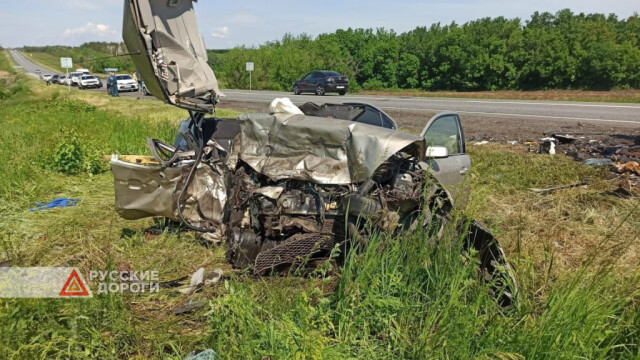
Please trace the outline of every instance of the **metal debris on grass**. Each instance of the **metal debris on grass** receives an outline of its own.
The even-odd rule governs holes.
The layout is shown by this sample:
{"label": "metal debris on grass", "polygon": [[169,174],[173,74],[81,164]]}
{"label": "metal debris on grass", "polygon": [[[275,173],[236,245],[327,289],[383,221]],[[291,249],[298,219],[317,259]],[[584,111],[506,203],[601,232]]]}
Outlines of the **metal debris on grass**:
{"label": "metal debris on grass", "polygon": [[559,190],[563,190],[568,189],[580,187],[585,187],[589,185],[588,183],[583,182],[581,183],[580,183],[569,185],[555,187],[543,189],[537,188],[531,188],[530,190],[538,194],[545,195],[547,195],[555,192]]}

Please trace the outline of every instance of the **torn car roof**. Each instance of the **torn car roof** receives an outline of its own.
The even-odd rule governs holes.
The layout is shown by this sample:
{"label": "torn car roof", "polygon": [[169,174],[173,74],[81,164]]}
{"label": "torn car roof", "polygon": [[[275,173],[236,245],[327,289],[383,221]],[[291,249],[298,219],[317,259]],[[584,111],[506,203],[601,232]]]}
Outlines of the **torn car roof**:
{"label": "torn car roof", "polygon": [[237,161],[241,160],[258,172],[275,181],[286,179],[302,180],[320,184],[342,184],[361,183],[372,177],[376,170],[390,157],[402,150],[421,160],[425,153],[424,138],[384,128],[344,120],[321,118],[302,115],[278,114],[245,114],[238,118],[242,131],[236,139],[232,153],[228,160],[230,168],[234,168]]}

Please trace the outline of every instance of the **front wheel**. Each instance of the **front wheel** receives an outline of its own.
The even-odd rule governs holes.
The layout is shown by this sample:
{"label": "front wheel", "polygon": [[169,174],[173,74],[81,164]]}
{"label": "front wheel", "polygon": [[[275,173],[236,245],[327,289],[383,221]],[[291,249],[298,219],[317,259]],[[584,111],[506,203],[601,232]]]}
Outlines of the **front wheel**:
{"label": "front wheel", "polygon": [[339,95],[342,96],[346,95],[346,91],[341,91],[340,90]]}
{"label": "front wheel", "polygon": [[325,95],[325,90],[323,86],[319,85],[318,85],[316,89],[316,95],[323,96]]}
{"label": "front wheel", "polygon": [[296,84],[293,88],[293,94],[296,95],[300,95],[301,93],[299,88]]}

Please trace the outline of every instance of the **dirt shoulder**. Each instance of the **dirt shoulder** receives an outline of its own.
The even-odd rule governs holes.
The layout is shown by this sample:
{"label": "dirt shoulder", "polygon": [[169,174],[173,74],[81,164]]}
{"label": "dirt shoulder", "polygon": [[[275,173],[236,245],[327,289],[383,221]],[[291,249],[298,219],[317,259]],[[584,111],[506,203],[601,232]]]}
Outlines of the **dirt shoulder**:
{"label": "dirt shoulder", "polygon": [[505,100],[540,100],[563,101],[598,102],[640,103],[640,90],[622,90],[600,91],[564,90],[522,91],[492,91],[470,92],[451,92],[447,91],[435,92],[404,90],[385,90],[383,91],[364,91],[360,92],[361,95],[394,96],[429,97],[460,98],[492,99]]}

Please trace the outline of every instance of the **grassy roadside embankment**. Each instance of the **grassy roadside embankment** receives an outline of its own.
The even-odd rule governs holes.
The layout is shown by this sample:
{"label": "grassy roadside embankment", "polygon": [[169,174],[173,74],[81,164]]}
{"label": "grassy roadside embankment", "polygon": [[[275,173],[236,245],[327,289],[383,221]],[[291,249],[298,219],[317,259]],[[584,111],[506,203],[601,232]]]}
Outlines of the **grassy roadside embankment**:
{"label": "grassy roadside embankment", "polygon": [[[602,194],[611,188],[598,169],[584,167],[564,157],[529,154],[523,148],[494,145],[469,149],[474,163],[473,200],[467,213],[487,224],[504,245],[519,282],[518,306],[504,310],[496,305],[485,286],[476,281],[473,262],[463,263],[456,245],[433,245],[421,234],[407,234],[397,238],[377,236],[359,256],[353,252],[341,274],[321,273],[315,278],[256,278],[232,270],[224,263],[223,249],[206,249],[190,234],[165,234],[151,239],[143,232],[153,221],[124,221],[113,212],[113,187],[110,172],[101,172],[95,161],[102,154],[146,154],[146,136],[171,141],[184,112],[158,102],[126,98],[108,98],[102,93],[71,91],[44,86],[36,80],[14,74],[4,51],[0,55],[0,89],[5,96],[0,102],[0,124],[3,136],[0,167],[0,263],[8,261],[15,266],[78,266],[82,272],[128,268],[159,271],[163,281],[191,274],[200,267],[225,269],[227,281],[188,298],[173,289],[162,289],[159,294],[119,294],[95,296],[89,300],[0,300],[0,358],[180,358],[196,349],[213,348],[225,359],[369,359],[476,358],[481,359],[636,358],[640,357],[640,308],[638,199],[621,199]],[[79,206],[42,212],[28,212],[35,201],[47,201],[59,197],[81,198]],[[176,316],[172,310],[191,298],[209,299],[209,306],[190,315]],[[589,179],[592,185],[539,196],[527,189],[574,183]],[[76,175],[61,174],[65,164],[75,166]],[[235,116],[233,111],[222,109],[218,116]]]}

